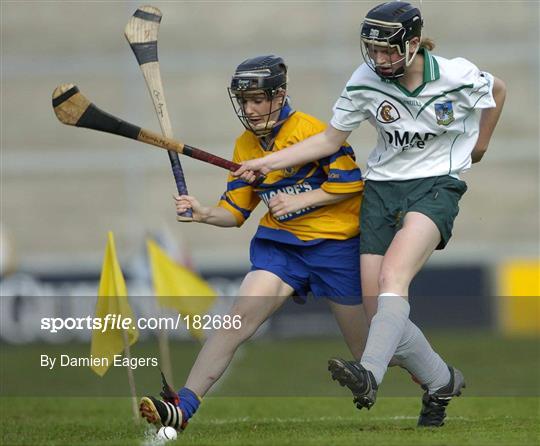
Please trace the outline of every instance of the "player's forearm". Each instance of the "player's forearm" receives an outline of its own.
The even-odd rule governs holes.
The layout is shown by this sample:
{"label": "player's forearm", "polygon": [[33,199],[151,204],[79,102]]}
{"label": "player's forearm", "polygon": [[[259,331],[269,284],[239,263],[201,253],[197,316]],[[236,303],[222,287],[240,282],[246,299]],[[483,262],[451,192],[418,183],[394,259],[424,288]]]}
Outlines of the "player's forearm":
{"label": "player's forearm", "polygon": [[486,109],[482,110],[479,133],[477,141],[471,155],[472,163],[476,163],[480,161],[486,152],[491,138],[501,114],[504,105],[506,94],[506,86],[500,79],[494,78],[493,95],[496,104],[496,108]]}
{"label": "player's forearm", "polygon": [[334,153],[339,149],[346,139],[350,132],[343,132],[335,129],[329,126],[326,130],[318,134],[312,136],[292,146],[274,153],[263,158],[265,167],[272,171],[278,170],[303,164],[326,157]]}
{"label": "player's forearm", "polygon": [[319,206],[334,204],[341,202],[347,199],[361,194],[361,192],[347,193],[342,194],[330,193],[327,192],[322,189],[317,189],[300,194],[304,199],[304,207]]}
{"label": "player's forearm", "polygon": [[233,214],[227,210],[223,208],[215,206],[216,207],[202,207],[199,212],[199,214],[196,218],[196,221],[202,223],[222,227],[236,227],[238,224]]}

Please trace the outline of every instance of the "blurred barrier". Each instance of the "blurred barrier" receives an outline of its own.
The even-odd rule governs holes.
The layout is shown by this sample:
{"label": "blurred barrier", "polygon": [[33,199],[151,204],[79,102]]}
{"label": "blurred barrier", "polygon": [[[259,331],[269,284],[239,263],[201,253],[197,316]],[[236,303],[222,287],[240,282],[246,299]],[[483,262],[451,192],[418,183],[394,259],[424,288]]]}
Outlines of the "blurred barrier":
{"label": "blurred barrier", "polygon": [[[497,330],[506,335],[540,335],[540,261],[509,261],[493,269],[482,264],[463,266],[429,266],[420,272],[411,284],[411,319],[424,329],[437,330],[460,329]],[[86,316],[94,313],[99,274],[83,274],[33,275],[18,273],[4,278],[0,283],[2,297],[0,301],[0,341],[19,343],[39,341],[59,343],[75,340],[87,340],[89,332],[54,335],[39,330],[39,318],[46,317]],[[339,329],[324,299],[318,300],[309,298],[305,305],[299,305],[289,300],[258,333],[275,337],[320,336],[339,335]],[[213,270],[202,274],[220,297],[210,314],[225,314],[237,293],[245,270]],[[140,318],[157,315],[149,277],[138,270],[126,272],[126,281],[135,314]],[[175,339],[189,339],[187,331],[183,329],[171,334]],[[490,278],[497,271],[498,282],[493,284]],[[143,337],[152,335],[150,330]]]}
{"label": "blurred barrier", "polygon": [[[99,278],[96,274],[78,275],[51,275],[35,276],[20,273],[9,276],[1,282],[2,297],[0,301],[0,341],[13,343],[44,342],[60,343],[89,340],[90,330],[50,333],[40,329],[40,320],[44,317],[84,317],[93,315],[96,303],[97,287]],[[411,319],[424,328],[433,329],[465,328],[474,329],[489,329],[496,326],[495,307],[488,279],[488,268],[480,264],[466,267],[434,266],[426,268],[416,277],[411,286],[412,306]],[[257,334],[273,337],[322,336],[340,335],[339,329],[324,299],[316,300],[309,298],[305,305],[298,305],[289,300]],[[133,310],[138,319],[159,316],[153,296],[149,277],[139,270],[135,272],[124,271]],[[220,297],[209,314],[224,314],[229,308],[238,290],[245,271],[241,270],[225,271],[207,271],[203,275]],[[190,339],[187,330],[183,327],[177,331],[170,336],[176,339]],[[153,335],[151,329],[141,333],[141,340]]]}

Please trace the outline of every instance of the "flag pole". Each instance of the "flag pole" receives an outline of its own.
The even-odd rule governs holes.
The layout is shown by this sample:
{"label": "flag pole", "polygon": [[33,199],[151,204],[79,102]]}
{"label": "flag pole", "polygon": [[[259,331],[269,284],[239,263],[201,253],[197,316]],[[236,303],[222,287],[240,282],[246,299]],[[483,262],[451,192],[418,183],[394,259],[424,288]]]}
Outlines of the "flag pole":
{"label": "flag pole", "polygon": [[[135,382],[133,370],[128,364],[127,368],[128,381],[130,389],[132,404],[133,417],[135,422],[139,423],[139,415],[137,399]],[[123,335],[124,349],[124,354],[128,361],[129,365],[131,362],[131,355],[128,334],[126,330],[122,330]]]}
{"label": "flag pole", "polygon": [[[160,354],[161,363],[160,365],[163,372],[169,384],[174,388],[174,384],[170,351],[168,336],[166,329],[160,329],[158,335],[158,343]],[[161,316],[164,317],[164,312],[163,308],[159,305],[159,311]],[[157,307],[157,301],[155,301],[156,305]]]}

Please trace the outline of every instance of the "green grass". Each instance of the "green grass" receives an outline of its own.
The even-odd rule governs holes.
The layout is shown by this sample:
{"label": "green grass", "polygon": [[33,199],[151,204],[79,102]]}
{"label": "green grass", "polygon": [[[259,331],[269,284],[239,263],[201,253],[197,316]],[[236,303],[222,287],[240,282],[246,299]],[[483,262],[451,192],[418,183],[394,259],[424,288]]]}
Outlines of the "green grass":
{"label": "green grass", "polygon": [[[419,430],[415,428],[420,406],[420,390],[401,369],[392,368],[381,387],[377,404],[369,411],[355,409],[348,391],[330,380],[326,368],[326,358],[336,355],[349,356],[341,339],[256,340],[242,347],[229,370],[204,403],[184,434],[177,440],[177,444],[218,445],[268,445],[279,444],[346,445],[350,444],[375,446],[390,445],[540,445],[540,349],[538,339],[509,339],[488,333],[434,333],[430,338],[443,357],[463,370],[468,386],[463,397],[455,399],[449,406],[447,425],[439,430]],[[38,366],[40,354],[58,355],[62,353],[81,355],[88,354],[89,346],[84,344],[60,345],[0,345],[0,445],[114,445],[153,445],[147,425],[133,423],[125,369],[113,369],[102,379],[86,368],[66,368],[49,371]],[[185,377],[200,347],[194,342],[175,342],[170,345],[177,386]],[[157,394],[160,385],[158,370],[147,367],[135,370],[138,394]],[[136,344],[133,352],[135,356],[157,356],[157,346],[152,342]]]}
{"label": "green grass", "polygon": [[[238,351],[231,368],[213,391],[212,396],[268,396],[331,397],[348,396],[347,391],[334,384],[329,378],[326,367],[327,359],[333,356],[349,357],[349,352],[340,338],[296,339],[276,340],[262,339],[246,343]],[[467,396],[540,396],[540,343],[538,338],[511,339],[488,333],[457,332],[453,333],[434,333],[428,337],[444,359],[464,371],[468,386]],[[40,354],[82,356],[89,355],[89,344],[46,344],[12,345],[0,344],[0,396],[49,396],[92,397],[129,396],[125,369],[112,367],[103,378],[99,378],[88,368],[58,367],[51,371],[40,366]],[[171,354],[176,385],[181,385],[195,359],[200,346],[194,342],[171,342]],[[379,396],[418,396],[419,389],[401,369],[391,368],[380,391]],[[138,394],[155,393],[159,384],[159,372],[154,367],[143,367],[134,371]],[[156,344],[151,341],[134,345],[132,355],[139,357],[159,356]]]}
{"label": "green grass", "polygon": [[[415,428],[419,405],[419,398],[381,398],[371,411],[356,411],[349,398],[243,398],[223,397],[207,399],[186,431],[172,444],[195,445],[359,445],[519,445],[537,445],[540,439],[537,398],[493,398],[485,397],[456,399],[449,407],[446,426],[436,430]],[[2,421],[1,445],[150,445],[154,443],[148,425],[133,423],[129,399],[117,398],[8,398],[0,398],[0,417]]]}

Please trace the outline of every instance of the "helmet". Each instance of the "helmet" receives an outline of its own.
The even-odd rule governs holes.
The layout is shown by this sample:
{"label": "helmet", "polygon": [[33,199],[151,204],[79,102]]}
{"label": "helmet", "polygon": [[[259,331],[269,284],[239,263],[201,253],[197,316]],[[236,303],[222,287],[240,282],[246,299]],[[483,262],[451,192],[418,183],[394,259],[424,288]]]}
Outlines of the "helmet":
{"label": "helmet", "polygon": [[243,105],[245,98],[257,93],[263,93],[268,101],[272,101],[278,94],[281,91],[285,92],[287,84],[287,66],[282,58],[274,55],[266,55],[248,59],[242,62],[237,68],[231,80],[230,87],[228,88],[229,96],[236,114],[246,129],[252,131],[258,136],[265,136],[269,134],[273,128],[280,124],[279,120],[272,118],[280,113],[286,103],[286,95],[283,93],[283,100],[277,108],[271,110],[266,114],[261,116],[267,120],[257,125],[253,125],[245,114]]}
{"label": "helmet", "polygon": [[[421,34],[423,22],[419,9],[406,2],[394,1],[380,4],[369,11],[364,20],[361,27],[362,54],[366,64],[380,76],[384,78],[394,79],[403,76],[405,67],[410,65],[418,52],[419,44],[411,55],[410,52],[410,41],[415,37],[421,38]],[[391,48],[395,48],[402,58],[398,63],[405,59],[405,64],[388,74],[382,74],[369,54],[373,46]]]}

